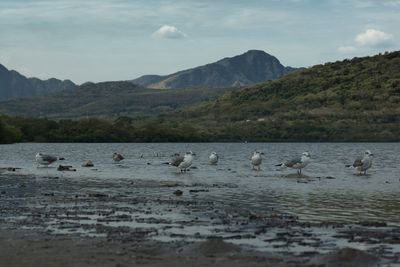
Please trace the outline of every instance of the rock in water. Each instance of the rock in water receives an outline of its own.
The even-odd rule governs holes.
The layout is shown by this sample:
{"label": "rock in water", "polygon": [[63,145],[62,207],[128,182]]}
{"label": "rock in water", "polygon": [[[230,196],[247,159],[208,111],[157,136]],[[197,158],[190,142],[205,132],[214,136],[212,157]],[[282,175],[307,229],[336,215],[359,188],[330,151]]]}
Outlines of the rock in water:
{"label": "rock in water", "polygon": [[92,161],[90,160],[85,161],[82,165],[82,167],[93,167],[94,165]]}
{"label": "rock in water", "polygon": [[184,191],[179,190],[175,190],[177,191],[174,191],[174,195],[178,196],[182,196],[183,192]]}
{"label": "rock in water", "polygon": [[59,171],[75,171],[77,170],[72,168],[74,167],[67,165],[59,165],[57,169]]}

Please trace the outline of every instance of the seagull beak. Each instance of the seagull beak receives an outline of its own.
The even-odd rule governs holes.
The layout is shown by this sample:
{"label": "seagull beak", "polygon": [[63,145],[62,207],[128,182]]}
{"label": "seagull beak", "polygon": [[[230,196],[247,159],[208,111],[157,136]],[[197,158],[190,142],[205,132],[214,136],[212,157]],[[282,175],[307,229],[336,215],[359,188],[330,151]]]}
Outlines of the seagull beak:
{"label": "seagull beak", "polygon": [[262,155],[265,155],[265,153],[263,152],[259,153]]}

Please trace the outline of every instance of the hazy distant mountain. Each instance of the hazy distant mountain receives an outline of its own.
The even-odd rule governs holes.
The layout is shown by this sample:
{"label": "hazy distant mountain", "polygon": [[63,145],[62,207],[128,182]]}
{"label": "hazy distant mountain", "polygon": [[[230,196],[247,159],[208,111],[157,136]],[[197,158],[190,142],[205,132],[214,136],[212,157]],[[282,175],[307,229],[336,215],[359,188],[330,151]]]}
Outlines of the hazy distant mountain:
{"label": "hazy distant mountain", "polygon": [[181,107],[207,100],[213,100],[233,88],[208,88],[200,90],[193,88],[179,90],[169,89],[154,89],[150,90],[125,81],[116,82],[86,83],[79,86],[74,90],[66,90],[52,94],[22,99],[11,99],[0,103],[0,114],[5,114],[22,116],[27,117],[39,117],[44,116],[50,118],[62,118],[94,116],[123,116],[127,115],[131,116],[154,115],[169,112]]}
{"label": "hazy distant mountain", "polygon": [[72,81],[68,80],[63,81],[53,78],[46,80],[41,80],[37,78],[28,78],[13,70],[9,70],[0,64],[0,101],[5,100],[16,98],[24,98],[28,97],[45,95],[51,93],[60,91],[74,89],[76,86]]}
{"label": "hazy distant mountain", "polygon": [[259,50],[251,50],[241,55],[229,58],[225,58],[213,63],[164,76],[154,75],[144,75],[130,82],[149,88],[178,88],[201,87],[233,87],[253,84],[279,78],[286,74],[297,69],[283,66],[276,57]]}

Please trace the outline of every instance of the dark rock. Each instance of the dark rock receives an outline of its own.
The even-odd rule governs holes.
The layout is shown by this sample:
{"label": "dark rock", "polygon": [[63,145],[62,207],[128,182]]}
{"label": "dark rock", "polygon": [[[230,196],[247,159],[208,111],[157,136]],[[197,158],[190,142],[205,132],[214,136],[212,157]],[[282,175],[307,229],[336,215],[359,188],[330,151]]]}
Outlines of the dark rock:
{"label": "dark rock", "polygon": [[176,192],[175,190],[173,194],[177,196],[182,196],[183,192],[184,191],[178,190],[176,190]]}
{"label": "dark rock", "polygon": [[68,165],[59,165],[57,169],[59,171],[76,171],[76,169],[73,169],[72,166]]}
{"label": "dark rock", "polygon": [[82,167],[94,167],[94,165],[92,161],[90,160],[85,161],[82,165]]}

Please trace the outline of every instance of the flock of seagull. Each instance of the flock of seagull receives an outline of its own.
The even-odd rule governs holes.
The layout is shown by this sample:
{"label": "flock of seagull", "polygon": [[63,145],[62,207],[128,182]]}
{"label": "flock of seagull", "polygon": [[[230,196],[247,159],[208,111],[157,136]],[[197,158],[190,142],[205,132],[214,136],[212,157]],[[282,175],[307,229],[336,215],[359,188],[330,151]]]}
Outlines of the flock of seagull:
{"label": "flock of seagull", "polygon": [[[180,155],[179,153],[175,153],[172,157],[170,161],[166,163],[177,168],[181,172],[187,172],[192,165],[195,154],[191,150],[184,155]],[[305,168],[311,161],[311,156],[309,152],[304,152],[299,156],[295,157],[285,162],[281,163],[275,166],[292,168],[297,170],[297,174],[301,174],[303,168]],[[372,166],[372,162],[373,154],[367,149],[364,154],[356,158],[353,164],[346,165],[346,167],[351,167],[356,169],[359,173],[365,175],[367,170]],[[35,158],[38,165],[47,166],[59,160],[63,160],[64,158],[42,153],[37,153]],[[261,170],[262,156],[264,153],[258,151],[254,151],[250,159],[253,170]],[[209,156],[209,163],[213,165],[217,164],[219,160],[219,156],[216,152],[212,152]],[[124,158],[120,153],[113,153],[113,160],[116,162],[121,162]],[[93,167],[92,161],[88,161],[82,166],[87,167]]]}

